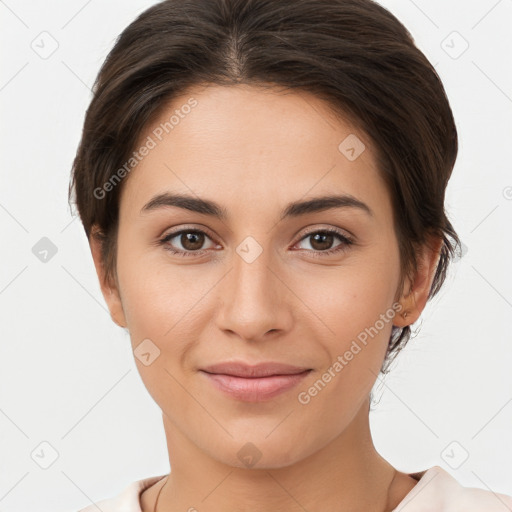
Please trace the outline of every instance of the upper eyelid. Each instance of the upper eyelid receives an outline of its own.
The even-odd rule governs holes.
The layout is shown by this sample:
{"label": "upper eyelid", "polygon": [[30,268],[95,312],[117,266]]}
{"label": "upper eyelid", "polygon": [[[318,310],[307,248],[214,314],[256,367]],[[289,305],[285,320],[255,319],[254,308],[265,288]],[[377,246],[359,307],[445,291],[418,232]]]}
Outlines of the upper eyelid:
{"label": "upper eyelid", "polygon": [[212,239],[216,238],[212,235],[211,235],[208,229],[202,226],[200,227],[192,227],[184,226],[186,227],[177,228],[175,231],[173,230],[163,234],[158,239],[162,239],[176,236],[185,232],[202,232],[206,235]]}
{"label": "upper eyelid", "polygon": [[328,232],[332,234],[337,234],[348,239],[352,239],[354,237],[346,230],[344,230],[340,228],[334,227],[330,226],[332,227],[316,228],[312,228],[307,230],[300,239],[301,240],[305,237],[318,232]]}

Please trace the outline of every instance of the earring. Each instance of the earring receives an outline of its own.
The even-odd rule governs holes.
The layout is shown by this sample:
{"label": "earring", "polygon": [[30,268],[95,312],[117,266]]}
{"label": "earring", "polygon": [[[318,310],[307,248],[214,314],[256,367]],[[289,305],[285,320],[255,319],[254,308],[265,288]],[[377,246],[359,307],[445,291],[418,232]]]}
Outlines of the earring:
{"label": "earring", "polygon": [[402,315],[402,316],[405,320],[407,316],[408,314],[408,313],[406,310]]}

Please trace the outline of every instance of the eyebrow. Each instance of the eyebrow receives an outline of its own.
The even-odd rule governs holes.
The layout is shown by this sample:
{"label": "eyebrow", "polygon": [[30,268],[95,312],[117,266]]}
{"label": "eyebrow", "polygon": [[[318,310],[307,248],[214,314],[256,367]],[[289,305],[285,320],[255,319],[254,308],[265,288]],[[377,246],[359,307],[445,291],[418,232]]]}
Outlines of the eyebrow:
{"label": "eyebrow", "polygon": [[[176,207],[217,218],[221,220],[227,220],[228,216],[227,210],[214,201],[183,194],[163,193],[155,196],[142,208],[140,213],[143,214],[163,208],[172,207]],[[373,212],[368,205],[348,193],[340,195],[333,195],[323,196],[301,201],[296,201],[288,204],[283,211],[281,216],[281,220],[291,217],[298,217],[306,214],[325,211],[330,209],[339,208],[349,208],[358,209],[364,212],[370,216],[373,216]]]}

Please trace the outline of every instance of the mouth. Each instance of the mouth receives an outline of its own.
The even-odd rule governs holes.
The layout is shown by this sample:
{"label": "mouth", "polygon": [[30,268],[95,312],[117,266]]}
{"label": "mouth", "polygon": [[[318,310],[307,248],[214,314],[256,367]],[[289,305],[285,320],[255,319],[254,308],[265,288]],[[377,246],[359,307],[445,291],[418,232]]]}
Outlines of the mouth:
{"label": "mouth", "polygon": [[249,402],[260,402],[268,400],[297,386],[313,369],[271,362],[252,365],[236,362],[229,362],[209,366],[200,370],[200,371],[214,387],[234,399]]}

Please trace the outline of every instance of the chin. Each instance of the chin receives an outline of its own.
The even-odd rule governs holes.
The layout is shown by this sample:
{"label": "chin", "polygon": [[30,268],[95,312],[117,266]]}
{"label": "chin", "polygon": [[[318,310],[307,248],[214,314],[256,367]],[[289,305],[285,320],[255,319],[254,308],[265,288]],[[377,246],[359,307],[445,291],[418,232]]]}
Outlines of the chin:
{"label": "chin", "polygon": [[275,469],[287,467],[296,463],[315,452],[319,447],[313,445],[305,445],[303,436],[296,438],[287,434],[286,430],[281,431],[281,436],[275,432],[266,437],[268,433],[267,429],[262,429],[255,435],[243,435],[215,445],[216,450],[212,450],[211,444],[206,450],[211,457],[226,465],[242,469]]}

